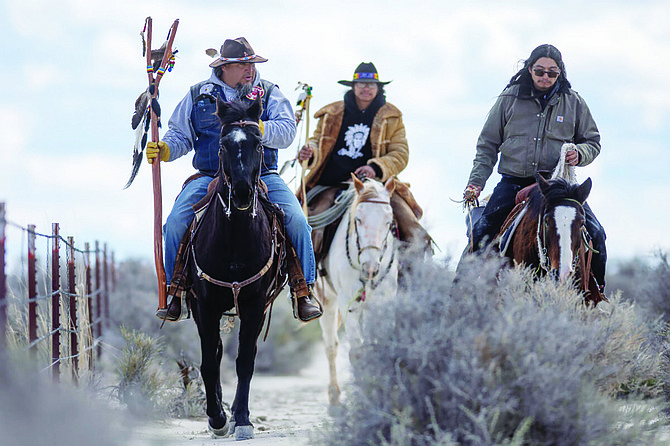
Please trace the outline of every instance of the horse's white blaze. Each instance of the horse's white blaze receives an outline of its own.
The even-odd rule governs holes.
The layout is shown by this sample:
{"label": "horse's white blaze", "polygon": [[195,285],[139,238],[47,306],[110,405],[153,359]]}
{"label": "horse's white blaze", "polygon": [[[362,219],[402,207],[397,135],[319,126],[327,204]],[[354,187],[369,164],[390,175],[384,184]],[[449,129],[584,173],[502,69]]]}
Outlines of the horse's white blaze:
{"label": "horse's white blaze", "polygon": [[357,214],[362,217],[357,226],[359,245],[362,250],[358,255],[358,259],[363,277],[367,278],[371,278],[379,271],[382,258],[382,254],[390,253],[390,250],[383,252],[382,251],[388,244],[392,235],[389,230],[384,230],[390,222],[392,217],[392,210],[390,205],[382,205],[378,203],[369,203],[363,202],[358,205]]}
{"label": "horse's white blaze", "polygon": [[231,131],[230,135],[236,143],[241,143],[241,142],[246,140],[246,135],[242,129],[236,127]]}
{"label": "horse's white blaze", "polygon": [[576,208],[569,206],[557,206],[554,211],[554,218],[559,239],[560,260],[559,275],[562,281],[569,275],[572,270],[573,256],[571,238],[572,231],[571,230],[572,224],[576,216]]}

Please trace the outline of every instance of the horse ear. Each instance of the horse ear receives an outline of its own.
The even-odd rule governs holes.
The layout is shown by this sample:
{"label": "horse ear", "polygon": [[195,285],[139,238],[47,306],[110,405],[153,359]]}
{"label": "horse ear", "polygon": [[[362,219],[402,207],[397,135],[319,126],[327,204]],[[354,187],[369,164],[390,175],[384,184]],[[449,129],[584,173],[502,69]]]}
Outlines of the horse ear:
{"label": "horse ear", "polygon": [[230,106],[230,104],[224,101],[217,97],[216,104],[217,105],[216,110],[216,115],[222,120],[225,114],[225,113]]}
{"label": "horse ear", "polygon": [[590,193],[590,191],[592,187],[592,181],[590,177],[589,177],[578,187],[577,192],[577,199],[580,203],[584,204]]}
{"label": "horse ear", "polygon": [[262,104],[260,95],[257,95],[257,98],[256,98],[248,109],[247,113],[252,120],[256,122],[259,121],[262,114]]}
{"label": "horse ear", "polygon": [[539,185],[540,189],[543,194],[549,186],[548,182],[543,176],[538,173],[537,175],[536,173],[536,180]]}
{"label": "horse ear", "polygon": [[389,195],[390,196],[392,195],[395,189],[396,185],[396,178],[395,176],[391,176],[387,181],[385,184],[385,188]]}
{"label": "horse ear", "polygon": [[364,186],[363,182],[358,179],[354,173],[351,173],[351,178],[352,176],[353,183],[358,194],[360,194],[364,188]]}

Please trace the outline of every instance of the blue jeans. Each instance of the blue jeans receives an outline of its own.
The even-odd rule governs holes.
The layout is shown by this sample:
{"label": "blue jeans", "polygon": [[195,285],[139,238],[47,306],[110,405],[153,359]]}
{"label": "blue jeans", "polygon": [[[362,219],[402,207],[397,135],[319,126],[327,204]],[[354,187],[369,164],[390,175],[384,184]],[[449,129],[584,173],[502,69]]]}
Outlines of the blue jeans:
{"label": "blue jeans", "polygon": [[[314,253],[311,240],[311,229],[296,197],[279,175],[274,173],[269,173],[261,177],[267,186],[269,199],[284,211],[286,231],[297,252],[307,284],[312,284],[315,280],[316,271]],[[206,195],[208,185],[214,178],[205,176],[191,181],[183,189],[178,196],[163,228],[164,241],[165,271],[168,285],[171,281],[174,271],[174,265],[179,244],[194,217],[192,206]]]}

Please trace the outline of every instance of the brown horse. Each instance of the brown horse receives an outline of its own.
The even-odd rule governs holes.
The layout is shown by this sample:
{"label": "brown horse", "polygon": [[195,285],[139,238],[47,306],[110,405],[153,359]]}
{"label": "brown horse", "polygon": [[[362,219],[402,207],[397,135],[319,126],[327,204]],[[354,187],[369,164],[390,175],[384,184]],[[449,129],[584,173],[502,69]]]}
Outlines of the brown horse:
{"label": "brown horse", "polygon": [[[548,274],[562,281],[572,278],[577,286],[584,292],[586,301],[594,305],[606,299],[600,292],[595,281],[591,280],[590,261],[592,248],[589,237],[584,226],[585,220],[584,204],[590,192],[592,185],[590,177],[581,184],[571,184],[561,178],[546,180],[539,174],[536,183],[527,191],[527,198],[514,209],[503,226],[500,237],[501,243],[501,253],[515,262],[536,268],[539,274]],[[516,228],[508,237],[504,235],[509,227],[516,224]]]}

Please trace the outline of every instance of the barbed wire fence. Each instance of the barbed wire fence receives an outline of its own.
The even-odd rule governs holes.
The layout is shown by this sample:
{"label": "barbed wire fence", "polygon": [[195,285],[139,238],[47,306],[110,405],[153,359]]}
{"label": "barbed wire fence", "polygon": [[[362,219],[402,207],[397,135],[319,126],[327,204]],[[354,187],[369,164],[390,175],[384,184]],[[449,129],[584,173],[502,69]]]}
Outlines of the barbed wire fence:
{"label": "barbed wire fence", "polygon": [[[62,373],[61,365],[70,370],[70,380],[76,383],[83,374],[95,371],[95,366],[103,352],[103,333],[109,326],[109,296],[116,286],[113,252],[109,254],[106,242],[100,249],[99,241],[95,242],[93,250],[87,241],[82,249],[76,248],[74,237],[61,237],[59,223],[52,223],[52,234],[44,234],[37,232],[35,225],[22,226],[7,219],[5,204],[0,202],[0,348],[27,350],[33,358],[45,365],[42,370],[46,373],[50,371],[54,380],[59,381],[66,375]],[[20,256],[21,272],[9,275],[6,271],[6,235],[9,229],[21,231],[22,245],[28,249]],[[38,239],[46,244],[46,248],[39,252],[37,248]],[[42,254],[46,260],[43,268],[39,259]]]}

